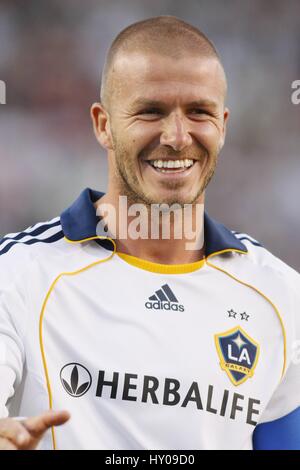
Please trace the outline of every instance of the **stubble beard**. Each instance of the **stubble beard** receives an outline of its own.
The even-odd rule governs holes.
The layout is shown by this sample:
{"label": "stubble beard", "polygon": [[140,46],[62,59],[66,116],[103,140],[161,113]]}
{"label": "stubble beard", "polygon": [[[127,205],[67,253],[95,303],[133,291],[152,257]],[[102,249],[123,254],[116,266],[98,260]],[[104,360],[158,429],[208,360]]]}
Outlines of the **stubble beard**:
{"label": "stubble beard", "polygon": [[[175,194],[167,200],[158,200],[143,191],[137,177],[136,176],[135,165],[125,147],[114,144],[114,149],[117,177],[119,189],[119,194],[126,196],[129,205],[139,203],[146,205],[149,210],[152,204],[167,204],[170,206],[173,204],[178,204],[183,208],[184,204],[188,204],[195,205],[210,182],[215,172],[218,158],[218,153],[209,158],[206,151],[205,158],[207,163],[208,159],[212,162],[207,174],[205,176],[196,194],[191,198],[184,201],[179,199]],[[168,189],[176,191],[180,188],[177,182],[168,182]]]}

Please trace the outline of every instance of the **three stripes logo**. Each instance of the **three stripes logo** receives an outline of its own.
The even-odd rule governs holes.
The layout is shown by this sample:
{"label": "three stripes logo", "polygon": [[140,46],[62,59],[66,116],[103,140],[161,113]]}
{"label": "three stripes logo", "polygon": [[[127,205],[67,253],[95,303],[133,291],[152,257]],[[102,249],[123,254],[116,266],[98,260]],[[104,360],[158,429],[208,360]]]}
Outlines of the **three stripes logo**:
{"label": "three stripes logo", "polygon": [[164,284],[159,290],[155,291],[155,294],[151,295],[145,305],[146,309],[163,310],[184,311],[184,306],[180,304],[175,295],[171,289],[168,284]]}

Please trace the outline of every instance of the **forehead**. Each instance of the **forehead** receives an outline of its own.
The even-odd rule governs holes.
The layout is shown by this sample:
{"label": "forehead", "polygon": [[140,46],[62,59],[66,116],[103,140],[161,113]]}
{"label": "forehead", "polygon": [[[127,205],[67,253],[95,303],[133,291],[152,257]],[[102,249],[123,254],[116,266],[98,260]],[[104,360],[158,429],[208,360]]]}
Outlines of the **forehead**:
{"label": "forehead", "polygon": [[176,59],[155,54],[130,53],[121,55],[116,59],[113,68],[114,90],[125,103],[130,103],[135,102],[140,98],[170,101],[175,100],[186,100],[209,99],[216,101],[224,99],[226,84],[223,70],[218,60],[214,58],[207,58],[187,56]]}

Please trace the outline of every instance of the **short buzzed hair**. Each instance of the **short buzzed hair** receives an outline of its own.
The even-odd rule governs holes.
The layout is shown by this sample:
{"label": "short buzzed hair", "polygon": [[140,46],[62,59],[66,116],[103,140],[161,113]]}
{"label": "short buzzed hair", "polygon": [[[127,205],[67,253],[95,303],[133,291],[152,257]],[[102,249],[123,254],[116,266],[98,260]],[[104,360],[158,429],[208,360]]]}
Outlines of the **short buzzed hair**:
{"label": "short buzzed hair", "polygon": [[167,15],[168,16],[160,16],[151,18],[131,24],[120,32],[114,40],[107,53],[102,75],[101,86],[101,94],[100,99],[103,104],[108,103],[108,96],[111,92],[109,84],[109,78],[112,67],[118,53],[131,53],[135,52],[154,53],[176,59],[180,59],[188,54],[208,58],[215,58],[220,64],[223,69],[219,55],[213,43],[199,29],[184,21],[176,17]]}

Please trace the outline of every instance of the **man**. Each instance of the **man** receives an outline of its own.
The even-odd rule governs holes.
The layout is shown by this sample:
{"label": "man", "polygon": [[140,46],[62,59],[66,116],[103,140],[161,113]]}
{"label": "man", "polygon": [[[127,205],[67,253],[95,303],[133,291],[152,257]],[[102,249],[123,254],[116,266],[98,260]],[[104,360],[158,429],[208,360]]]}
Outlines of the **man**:
{"label": "man", "polygon": [[[108,154],[109,178],[107,194],[88,189],[59,217],[49,222],[37,224],[20,233],[8,235],[1,240],[0,253],[1,298],[0,303],[1,364],[0,369],[0,448],[5,449],[46,448],[53,449],[205,449],[300,448],[300,374],[293,348],[299,334],[300,276],[249,236],[232,232],[203,213],[205,190],[214,172],[218,155],[224,142],[228,111],[225,105],[226,77],[214,45],[197,29],[175,17],[162,16],[133,24],[119,34],[109,50],[102,77],[101,102],[93,105],[91,111],[96,137]],[[184,226],[179,235],[175,233],[183,219]],[[162,233],[169,223],[169,237]]]}

